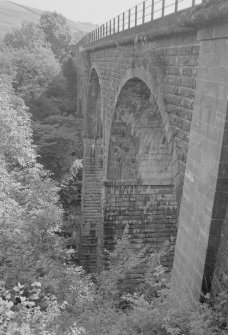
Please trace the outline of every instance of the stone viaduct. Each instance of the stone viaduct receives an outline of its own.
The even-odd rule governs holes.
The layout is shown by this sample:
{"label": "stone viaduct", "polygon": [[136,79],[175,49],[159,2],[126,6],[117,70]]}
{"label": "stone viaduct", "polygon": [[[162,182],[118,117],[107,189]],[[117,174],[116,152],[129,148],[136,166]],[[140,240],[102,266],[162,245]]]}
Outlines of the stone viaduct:
{"label": "stone viaduct", "polygon": [[82,265],[90,271],[96,271],[102,268],[105,261],[105,249],[111,250],[127,224],[133,247],[139,249],[146,245],[158,249],[164,241],[176,236],[176,243],[174,261],[171,256],[167,261],[172,266],[172,291],[180,298],[185,296],[186,292],[198,299],[202,288],[205,292],[213,286],[216,290],[227,282],[228,270],[228,219],[227,212],[228,178],[228,133],[227,108],[228,86],[228,0],[193,1],[189,8],[178,11],[179,1],[172,0],[174,13],[166,15],[166,0],[161,0],[160,17],[155,17],[155,4],[151,1],[152,21],[145,20],[148,1],[142,3],[142,24],[138,24],[139,16],[137,6],[134,10],[135,25],[131,28],[132,13],[120,16],[87,36],[75,47],[75,64],[77,71],[78,99],[78,109],[84,116],[84,160],[81,241],[80,256]]}

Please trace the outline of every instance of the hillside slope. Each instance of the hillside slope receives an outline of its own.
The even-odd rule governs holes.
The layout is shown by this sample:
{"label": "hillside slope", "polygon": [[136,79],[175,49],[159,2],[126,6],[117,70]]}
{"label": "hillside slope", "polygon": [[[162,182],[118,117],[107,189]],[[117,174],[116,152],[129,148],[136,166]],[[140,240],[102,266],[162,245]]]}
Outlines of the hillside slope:
{"label": "hillside slope", "polygon": [[[11,1],[0,1],[0,36],[2,36],[8,31],[15,27],[20,26],[23,21],[30,21],[38,23],[40,16],[43,12],[41,10],[25,6],[15,3]],[[75,22],[67,19],[67,22],[71,29],[79,38],[90,31],[95,29],[95,25],[89,23],[85,23]]]}

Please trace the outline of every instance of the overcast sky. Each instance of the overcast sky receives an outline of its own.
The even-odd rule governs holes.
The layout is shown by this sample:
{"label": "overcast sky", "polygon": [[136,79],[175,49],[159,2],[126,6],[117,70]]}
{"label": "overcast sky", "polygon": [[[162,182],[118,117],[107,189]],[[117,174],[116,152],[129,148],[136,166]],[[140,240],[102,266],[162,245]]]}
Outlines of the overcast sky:
{"label": "overcast sky", "polygon": [[36,8],[44,10],[49,10],[54,11],[54,10],[75,21],[97,23],[99,24],[107,21],[111,18],[133,6],[138,2],[142,2],[135,0],[13,0],[13,2]]}
{"label": "overcast sky", "polygon": [[[142,0],[15,0],[11,2],[13,2],[32,7],[44,10],[56,11],[62,14],[68,18],[76,21],[85,22],[89,22],[99,24],[104,23],[115,16],[134,6],[138,3],[142,3]],[[178,1],[189,2],[189,3],[193,0],[180,0]],[[166,3],[170,2],[174,3],[174,0],[166,0]]]}

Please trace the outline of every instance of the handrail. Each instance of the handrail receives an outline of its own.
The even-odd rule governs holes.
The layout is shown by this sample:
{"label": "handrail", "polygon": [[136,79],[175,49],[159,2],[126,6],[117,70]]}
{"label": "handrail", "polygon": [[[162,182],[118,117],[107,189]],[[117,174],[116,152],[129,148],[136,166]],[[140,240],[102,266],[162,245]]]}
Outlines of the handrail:
{"label": "handrail", "polygon": [[82,39],[80,44],[84,45],[82,46],[88,45],[104,38],[130,29],[141,25],[158,19],[168,15],[182,10],[188,8],[201,4],[203,0],[145,0],[117,16],[103,24],[96,29],[89,33]]}

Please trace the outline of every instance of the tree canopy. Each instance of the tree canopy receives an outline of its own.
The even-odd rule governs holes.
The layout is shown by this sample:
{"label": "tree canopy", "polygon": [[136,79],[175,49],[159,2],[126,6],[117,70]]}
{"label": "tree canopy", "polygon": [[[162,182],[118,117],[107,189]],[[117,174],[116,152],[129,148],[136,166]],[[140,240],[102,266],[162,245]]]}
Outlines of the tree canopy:
{"label": "tree canopy", "polygon": [[7,32],[4,37],[4,41],[5,45],[14,49],[27,49],[31,51],[38,48],[43,47],[47,47],[48,45],[45,35],[39,24],[38,24],[31,22],[26,22],[26,21],[22,23],[21,27],[17,28],[15,28],[11,31]]}
{"label": "tree canopy", "polygon": [[[60,180],[69,170],[71,165],[76,157],[80,158],[82,153],[82,145],[80,137],[80,122],[75,118],[76,108],[76,96],[75,92],[76,84],[76,76],[72,61],[70,56],[63,58],[61,64],[52,50],[57,46],[64,54],[70,47],[68,43],[71,39],[65,18],[56,13],[45,12],[41,18],[42,25],[38,25],[28,22],[24,22],[21,27],[7,34],[0,48],[0,74],[9,77],[15,93],[23,99],[28,107],[32,117],[33,138],[37,146],[38,153],[40,156],[39,160],[50,170],[54,173],[55,179]],[[50,40],[51,44],[47,39],[50,38],[46,34],[49,30],[49,25],[51,25],[51,30],[55,39]],[[61,31],[66,33],[62,35]],[[61,38],[65,36],[62,42]]]}
{"label": "tree canopy", "polygon": [[43,31],[45,35],[46,39],[47,42],[50,43],[52,50],[58,59],[59,59],[70,50],[70,46],[72,42],[73,36],[67,24],[66,20],[62,15],[57,13],[58,12],[43,12],[40,18],[40,26]]}

